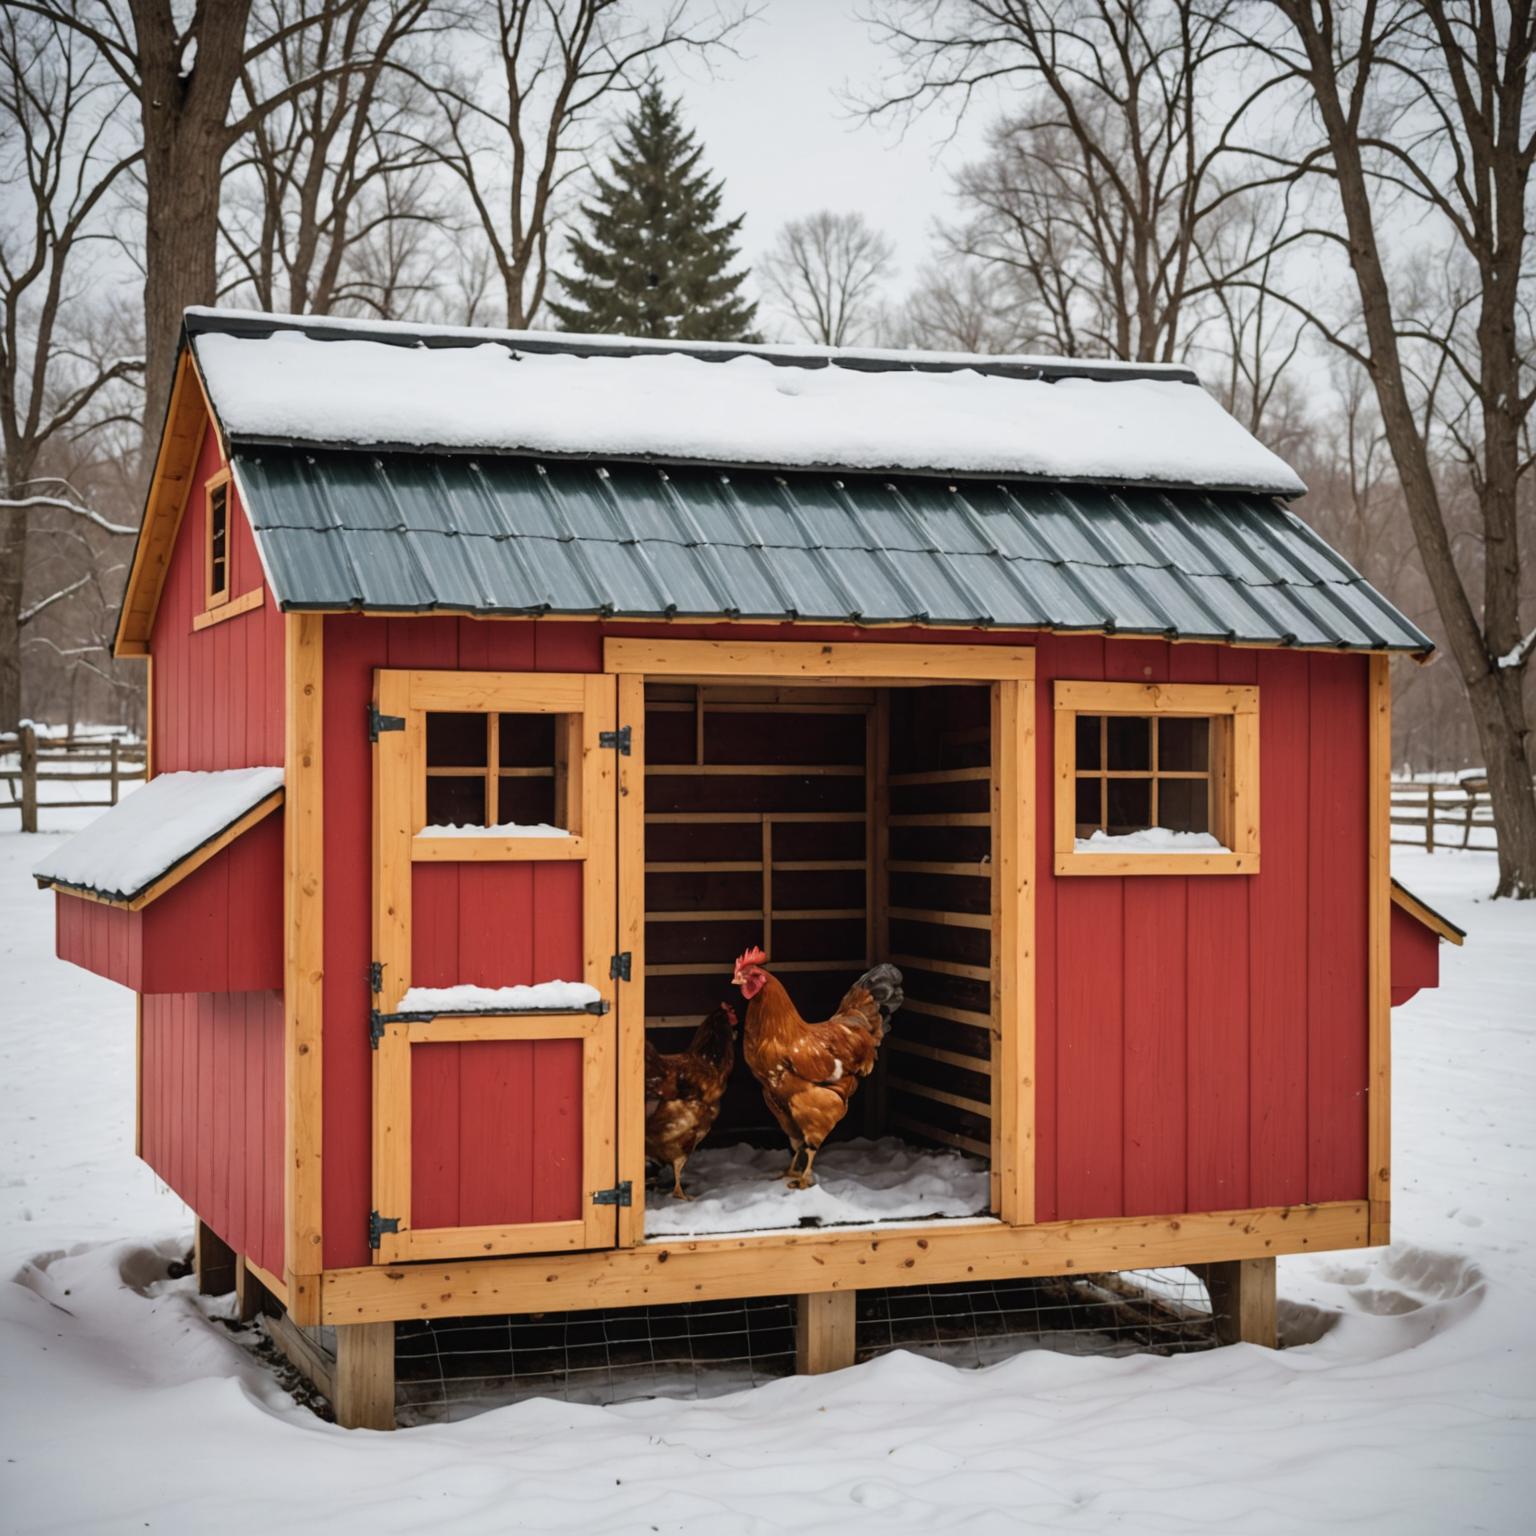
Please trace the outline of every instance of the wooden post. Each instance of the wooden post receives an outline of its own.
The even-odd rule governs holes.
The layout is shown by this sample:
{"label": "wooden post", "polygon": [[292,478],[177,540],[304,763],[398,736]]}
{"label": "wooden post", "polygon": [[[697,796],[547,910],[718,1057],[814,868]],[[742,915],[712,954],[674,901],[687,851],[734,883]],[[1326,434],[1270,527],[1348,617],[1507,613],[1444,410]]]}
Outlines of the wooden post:
{"label": "wooden post", "polygon": [[1426,821],[1426,851],[1432,854],[1435,850],[1435,784],[1431,781],[1427,784]]}
{"label": "wooden post", "polygon": [[394,1322],[337,1325],[336,1334],[335,1390],[332,1404],[338,1425],[351,1429],[392,1430],[395,1426],[395,1326]]}
{"label": "wooden post", "polygon": [[194,1269],[200,1295],[223,1295],[236,1288],[236,1268],[234,1251],[200,1218],[196,1225],[194,1243]]}
{"label": "wooden post", "polygon": [[250,1269],[244,1254],[235,1256],[234,1281],[238,1320],[243,1323],[249,1323],[266,1310],[269,1294],[266,1288]]}
{"label": "wooden post", "polygon": [[37,833],[37,776],[38,766],[36,730],[30,722],[24,722],[19,727],[20,766],[21,774],[21,831],[25,833]]}
{"label": "wooden post", "polygon": [[119,739],[115,736],[110,739],[109,749],[110,757],[110,805],[117,806],[119,796]]}
{"label": "wooden post", "polygon": [[1221,1344],[1246,1342],[1273,1348],[1277,1347],[1276,1300],[1276,1266],[1274,1257],[1217,1262],[1196,1267],[1208,1288],[1217,1338]]}
{"label": "wooden post", "polygon": [[798,1374],[821,1374],[852,1366],[855,1360],[857,1291],[840,1290],[799,1295],[797,1299],[796,1368]]}

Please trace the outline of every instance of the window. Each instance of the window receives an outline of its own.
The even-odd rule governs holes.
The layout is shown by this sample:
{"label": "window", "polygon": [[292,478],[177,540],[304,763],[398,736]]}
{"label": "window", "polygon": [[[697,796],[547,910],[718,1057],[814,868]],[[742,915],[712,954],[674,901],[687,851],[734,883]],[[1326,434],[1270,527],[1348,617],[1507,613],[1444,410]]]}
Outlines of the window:
{"label": "window", "polygon": [[206,510],[206,597],[209,610],[228,601],[230,584],[229,516],[230,474],[224,469],[209,480],[205,488]]}
{"label": "window", "polygon": [[1252,687],[1220,685],[1057,682],[1054,697],[1056,758],[1056,874],[1256,873],[1259,866],[1257,754],[1258,690]]}
{"label": "window", "polygon": [[548,713],[474,712],[429,712],[425,716],[425,829],[431,834],[445,829],[496,828],[509,835],[575,835],[578,797],[572,793],[570,767],[573,751],[578,759],[581,745],[572,738],[580,716]]}

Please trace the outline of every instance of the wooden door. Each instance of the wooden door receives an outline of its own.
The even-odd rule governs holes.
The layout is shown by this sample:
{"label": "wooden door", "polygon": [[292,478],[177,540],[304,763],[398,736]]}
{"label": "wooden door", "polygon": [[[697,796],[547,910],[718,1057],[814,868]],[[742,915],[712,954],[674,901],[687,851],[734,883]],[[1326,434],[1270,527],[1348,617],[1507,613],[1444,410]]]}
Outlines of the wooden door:
{"label": "wooden door", "polygon": [[[613,1245],[624,1188],[615,1184],[615,1085],[616,761],[620,752],[614,678],[588,675],[380,670],[375,677],[374,736],[374,1192],[370,1237],[379,1262],[571,1250]],[[557,982],[577,984],[561,993],[503,991]]]}

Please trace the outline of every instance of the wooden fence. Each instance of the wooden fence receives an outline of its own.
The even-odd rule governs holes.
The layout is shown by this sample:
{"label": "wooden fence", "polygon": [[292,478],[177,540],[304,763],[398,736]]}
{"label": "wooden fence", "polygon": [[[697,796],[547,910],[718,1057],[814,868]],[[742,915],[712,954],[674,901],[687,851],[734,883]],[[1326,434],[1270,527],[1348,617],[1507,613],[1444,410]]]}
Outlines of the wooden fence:
{"label": "wooden fence", "polygon": [[[0,776],[9,791],[9,799],[0,799],[0,810],[18,809],[23,832],[37,832],[39,810],[70,808],[105,808],[118,804],[122,784],[145,778],[145,744],[117,736],[40,736],[34,727],[24,724],[16,735],[0,735]],[[50,799],[40,798],[39,785],[106,786],[99,797]]]}
{"label": "wooden fence", "polygon": [[[1392,843],[1420,847],[1432,853],[1437,849],[1491,848],[1495,846],[1491,797],[1486,778],[1470,777],[1452,784],[1394,778],[1391,788]],[[1487,828],[1487,835],[1473,842],[1473,830]]]}

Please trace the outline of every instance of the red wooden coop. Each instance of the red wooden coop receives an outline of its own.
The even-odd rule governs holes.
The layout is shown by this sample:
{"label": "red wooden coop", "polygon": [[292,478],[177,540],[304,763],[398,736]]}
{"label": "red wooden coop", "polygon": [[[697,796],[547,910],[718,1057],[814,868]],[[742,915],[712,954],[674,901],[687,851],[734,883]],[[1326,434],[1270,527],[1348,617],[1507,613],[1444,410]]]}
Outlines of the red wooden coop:
{"label": "red wooden coop", "polygon": [[[150,668],[150,783],[38,867],[57,893],[59,954],[138,993],[138,1152],[197,1212],[201,1270],[276,1301],[279,1333],[352,1424],[391,1424],[398,1321],[764,1295],[798,1295],[806,1369],[848,1360],[858,1289],[1191,1264],[1230,1294],[1243,1336],[1273,1340],[1273,1257],[1386,1242],[1390,1218],[1390,1006],[1436,981],[1437,943],[1461,934],[1389,880],[1389,657],[1431,644],[1286,507],[1303,486],[1178,367],[635,341],[191,311],[115,645]],[[776,1129],[739,1065],[683,1206],[646,1187],[642,1066],[647,1036],[669,1048],[730,991],[732,961],[754,943],[812,1020],[872,961],[901,967],[907,1001],[825,1158],[823,1193],[778,1191],[733,1221],[719,1187]],[[899,1158],[925,1174],[927,1195],[863,1203],[863,1190]]]}

